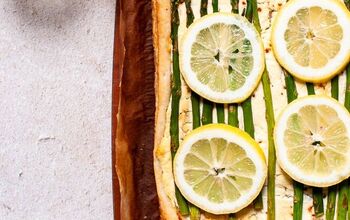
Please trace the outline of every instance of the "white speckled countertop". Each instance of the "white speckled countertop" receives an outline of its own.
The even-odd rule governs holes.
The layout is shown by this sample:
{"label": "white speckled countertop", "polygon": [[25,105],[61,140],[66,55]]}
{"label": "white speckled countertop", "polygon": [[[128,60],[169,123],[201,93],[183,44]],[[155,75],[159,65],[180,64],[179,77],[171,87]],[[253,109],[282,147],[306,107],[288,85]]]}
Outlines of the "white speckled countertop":
{"label": "white speckled countertop", "polygon": [[112,219],[110,125],[112,64],[115,0],[0,0],[0,219]]}

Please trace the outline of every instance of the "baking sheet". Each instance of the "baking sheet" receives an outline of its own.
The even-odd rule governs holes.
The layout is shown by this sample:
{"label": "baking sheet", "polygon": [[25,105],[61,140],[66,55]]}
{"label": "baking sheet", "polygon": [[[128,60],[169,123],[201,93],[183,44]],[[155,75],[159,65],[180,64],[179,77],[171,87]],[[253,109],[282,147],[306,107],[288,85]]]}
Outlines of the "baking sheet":
{"label": "baking sheet", "polygon": [[122,0],[117,2],[114,53],[113,77],[112,120],[112,153],[114,205],[114,219],[159,219],[159,207],[154,177],[153,164],[154,122],[155,105],[154,86],[154,82],[155,74],[152,33],[152,0]]}

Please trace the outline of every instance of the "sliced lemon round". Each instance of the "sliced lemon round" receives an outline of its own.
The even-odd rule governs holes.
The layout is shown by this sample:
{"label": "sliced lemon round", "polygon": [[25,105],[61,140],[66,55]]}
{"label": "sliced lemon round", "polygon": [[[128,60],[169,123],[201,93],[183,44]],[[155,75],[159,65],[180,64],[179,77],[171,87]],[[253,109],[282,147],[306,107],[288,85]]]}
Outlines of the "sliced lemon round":
{"label": "sliced lemon round", "polygon": [[347,64],[350,58],[350,13],[347,9],[344,4],[336,0],[291,0],[280,10],[275,19],[272,29],[272,38],[271,40],[274,53],[280,64],[292,74],[296,77],[302,80],[317,83],[326,81],[341,71]]}
{"label": "sliced lemon round", "polygon": [[313,95],[298,99],[289,104],[281,114],[276,124],[274,134],[276,149],[277,160],[284,171],[294,179],[304,184],[319,187],[325,187],[333,185],[342,181],[350,176],[350,115],[346,109],[339,103],[335,100],[329,97],[321,95]]}
{"label": "sliced lemon round", "polygon": [[213,102],[222,103],[240,102],[249,97],[259,83],[264,67],[264,54],[263,45],[258,33],[247,19],[241,16],[228,13],[219,12],[202,17],[194,22],[188,29],[181,39],[179,52],[180,56],[180,66],[183,77],[190,88],[201,96]]}
{"label": "sliced lemon round", "polygon": [[210,124],[196,129],[189,133],[185,138],[177,152],[174,159],[174,175],[176,184],[181,192],[188,201],[200,208],[208,212],[215,214],[224,214],[237,212],[248,205],[257,197],[263,186],[267,173],[266,162],[264,154],[259,145],[246,133],[238,129],[228,125],[220,124]]}

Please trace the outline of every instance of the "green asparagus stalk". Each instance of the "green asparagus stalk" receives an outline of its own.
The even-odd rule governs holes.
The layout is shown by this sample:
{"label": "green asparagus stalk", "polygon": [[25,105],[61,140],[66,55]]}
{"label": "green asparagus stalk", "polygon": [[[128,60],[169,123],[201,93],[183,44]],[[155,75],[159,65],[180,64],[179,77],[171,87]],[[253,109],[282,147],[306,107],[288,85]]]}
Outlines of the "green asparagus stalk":
{"label": "green asparagus stalk", "polygon": [[188,27],[192,24],[194,20],[194,16],[191,6],[191,0],[185,0],[186,12],[187,19],[186,23],[186,27]]}
{"label": "green asparagus stalk", "polygon": [[[314,187],[312,188],[313,198],[313,203],[315,215],[316,217],[320,217],[323,216],[324,212],[323,197],[323,195],[322,188]],[[315,95],[315,91],[313,83],[306,83],[308,94],[309,95]]]}
{"label": "green asparagus stalk", "polygon": [[[222,104],[216,104],[217,118],[218,123],[225,123],[224,105]],[[218,2],[218,0],[212,0],[212,4],[213,10],[214,13],[219,11]]]}
{"label": "green asparagus stalk", "polygon": [[291,102],[298,98],[298,93],[296,87],[294,79],[289,73],[285,72],[284,71],[285,75],[285,81],[287,93],[287,100],[289,104]]}
{"label": "green asparagus stalk", "polygon": [[[181,84],[179,64],[178,39],[178,29],[179,23],[178,4],[179,4],[178,0],[172,0],[172,8],[171,31],[172,46],[173,58],[173,65],[172,86],[171,91],[172,99],[171,107],[172,105],[171,116],[170,132],[171,142],[171,148],[172,156],[174,156],[179,146],[179,104],[181,96]],[[183,215],[188,215],[189,213],[187,202],[180,192],[176,186],[175,190],[175,194],[179,208],[180,214]]]}
{"label": "green asparagus stalk", "polygon": [[[337,190],[337,186],[332,186],[328,188],[327,204],[326,209],[326,220],[334,220],[336,199]],[[331,93],[332,97],[338,100],[339,94],[339,78],[340,77],[336,76],[331,80]]]}
{"label": "green asparagus stalk", "polygon": [[205,99],[203,99],[203,103],[202,120],[202,125],[204,125],[212,123],[212,117],[213,103],[212,103],[209,101]]}
{"label": "green asparagus stalk", "polygon": [[212,0],[213,13],[214,12],[218,12],[219,10],[218,4],[218,0]]}
{"label": "green asparagus stalk", "polygon": [[217,115],[217,119],[218,123],[225,123],[225,119],[224,106],[223,104],[216,104]]}
{"label": "green asparagus stalk", "polygon": [[190,216],[190,220],[200,220],[201,214],[200,209],[194,205],[188,202],[189,212]]}
{"label": "green asparagus stalk", "polygon": [[[346,85],[345,98],[345,102],[344,104],[348,111],[350,111],[350,64],[348,64],[346,71]],[[346,180],[347,184],[343,184],[346,185],[348,185],[348,198],[350,198],[350,189],[348,183],[349,185],[349,180]],[[349,10],[350,8],[350,1],[347,1],[347,6]],[[350,207],[350,199],[348,199],[348,207]],[[350,212],[348,212],[348,219],[350,219]]]}
{"label": "green asparagus stalk", "polygon": [[[244,122],[244,129],[253,139],[254,137],[254,127],[252,110],[251,103],[251,97],[250,97],[247,99],[241,104],[243,112]],[[252,22],[253,12],[252,1],[250,0],[251,1],[247,1],[247,5],[245,13],[245,17],[251,22]],[[256,210],[259,210],[263,208],[262,193],[260,193],[253,203]]]}
{"label": "green asparagus stalk", "polygon": [[[238,127],[238,105],[236,104],[229,104],[228,107],[228,124],[233,126]],[[233,13],[237,14],[238,12],[238,0],[231,0],[232,12]]]}
{"label": "green asparagus stalk", "polygon": [[345,109],[346,107],[349,112],[350,110],[350,64],[349,64],[346,69],[346,82],[345,99],[344,103]]}
{"label": "green asparagus stalk", "polygon": [[312,83],[306,83],[308,94],[309,95],[315,95],[315,91],[314,86]]}
{"label": "green asparagus stalk", "polygon": [[264,72],[262,76],[262,81],[265,100],[266,110],[266,117],[268,132],[268,183],[267,187],[268,195],[268,219],[275,220],[275,184],[276,162],[276,158],[275,147],[273,137],[273,133],[275,124],[273,106],[271,90],[270,85],[270,81],[267,69],[265,68]]}
{"label": "green asparagus stalk", "polygon": [[339,94],[339,76],[335,76],[331,81],[331,95],[333,98],[338,100]]}
{"label": "green asparagus stalk", "polygon": [[266,110],[266,116],[268,132],[268,183],[267,187],[268,195],[268,219],[273,220],[275,219],[275,185],[276,163],[276,158],[275,147],[273,137],[273,133],[275,124],[273,106],[271,90],[270,85],[270,81],[267,69],[265,69],[262,78],[263,87],[265,100]]}
{"label": "green asparagus stalk", "polygon": [[[350,111],[350,65],[349,63],[346,69],[346,85],[345,96],[345,100],[344,104],[348,111]],[[348,203],[348,207],[350,207],[350,195],[349,180],[344,180],[342,184],[346,186],[348,190],[347,197]],[[350,10],[350,0],[344,0],[344,2],[348,10]],[[350,211],[348,211],[348,219],[350,219]],[[340,191],[342,190],[341,188]]]}
{"label": "green asparagus stalk", "polygon": [[[232,126],[237,127],[239,126],[238,113],[238,105],[236,104],[229,104],[228,107],[228,124]],[[238,0],[231,0],[232,12],[233,13],[238,14]],[[229,216],[229,220],[235,220],[237,219],[234,213],[231,213]]]}
{"label": "green asparagus stalk", "polygon": [[323,195],[322,188],[314,187],[312,188],[313,198],[313,203],[315,215],[316,217],[320,217],[324,215],[323,197]]}
{"label": "green asparagus stalk", "polygon": [[200,98],[196,93],[192,92],[191,93],[191,97],[192,113],[192,117],[193,129],[194,129],[200,126]]}
{"label": "green asparagus stalk", "polygon": [[[314,187],[312,188],[313,198],[313,203],[315,215],[316,217],[320,217],[323,216],[324,212],[323,197],[323,195],[322,188]],[[313,95],[317,94],[315,92],[314,85],[311,83],[306,83],[308,94],[309,95]]]}
{"label": "green asparagus stalk", "polygon": [[208,0],[201,0],[200,11],[200,15],[202,16],[207,15],[208,11],[207,10]]}
{"label": "green asparagus stalk", "polygon": [[229,217],[228,220],[237,220],[237,219],[234,213],[230,214],[229,213]]}
{"label": "green asparagus stalk", "polygon": [[[271,92],[269,74],[266,68],[265,69],[261,79],[263,87],[264,97],[266,109],[265,115],[267,123],[268,135],[268,183],[267,187],[268,195],[268,205],[267,209],[268,211],[267,215],[269,220],[275,220],[275,184],[276,162],[276,156],[274,142],[273,138],[273,134],[275,123],[272,96]],[[259,20],[257,5],[257,0],[250,0],[253,4],[252,3],[253,24],[260,34],[261,32],[261,28]]]}
{"label": "green asparagus stalk", "polygon": [[326,220],[333,220],[334,218],[335,212],[336,202],[337,186],[332,186],[328,188],[327,204],[326,211]]}
{"label": "green asparagus stalk", "polygon": [[[348,189],[348,198],[350,198],[350,188],[349,188]],[[350,207],[350,199],[348,199],[348,207]],[[350,219],[350,212],[348,212],[348,219]],[[348,182],[349,183],[349,179],[347,180]],[[348,188],[349,186],[348,184]]]}
{"label": "green asparagus stalk", "polygon": [[326,211],[326,220],[332,220],[334,219],[336,202],[337,186],[332,186],[328,188],[327,204]]}
{"label": "green asparagus stalk", "polygon": [[344,2],[348,10],[350,10],[350,0],[344,0]]}
{"label": "green asparagus stalk", "polygon": [[294,205],[293,206],[293,220],[302,220],[303,206],[303,184],[296,181],[293,181],[293,189],[294,193],[293,200]]}
{"label": "green asparagus stalk", "polygon": [[251,98],[249,97],[248,99],[241,104],[243,112],[244,125],[244,129],[253,139],[254,137],[254,132],[255,134],[254,128],[253,119],[251,103]]}
{"label": "green asparagus stalk", "polygon": [[[339,192],[337,204],[337,219],[346,219],[347,211],[348,211],[349,195],[349,180],[345,180],[339,184]],[[346,69],[346,81],[345,100],[344,105],[350,112],[350,65],[348,65]],[[346,5],[349,6],[349,0]],[[350,218],[350,211],[348,214]]]}
{"label": "green asparagus stalk", "polygon": [[[296,181],[293,181],[293,188],[294,192],[293,203],[293,220],[302,220],[303,202],[303,184],[300,183]],[[289,73],[285,72],[285,81],[287,93],[287,97],[288,103],[289,103],[297,99],[298,95],[294,79]]]}
{"label": "green asparagus stalk", "polygon": [[253,3],[252,1],[254,0],[248,0],[247,3],[245,14],[245,17],[250,21],[248,22],[253,22]]}
{"label": "green asparagus stalk", "polygon": [[[192,91],[191,94],[192,115],[193,130],[194,129],[200,126],[200,98],[197,94]],[[192,24],[194,19],[194,15],[191,6],[191,0],[185,0],[186,11],[187,19],[186,26],[188,27]]]}
{"label": "green asparagus stalk", "polygon": [[345,180],[339,184],[339,192],[337,204],[337,219],[341,220],[346,219],[347,212],[348,208],[348,186],[349,188],[348,180]]}
{"label": "green asparagus stalk", "polygon": [[238,14],[239,12],[239,0],[230,0],[232,8],[232,13]]}
{"label": "green asparagus stalk", "polygon": [[[211,123],[212,123],[212,116],[213,104],[209,101],[205,99],[203,99],[203,103],[202,118],[202,124],[205,125]],[[209,0],[201,0],[200,13],[201,16],[207,15],[208,11],[207,9],[208,1]]]}
{"label": "green asparagus stalk", "polygon": [[238,118],[238,105],[236,104],[230,104],[228,107],[228,124],[234,126],[234,127],[238,127],[239,123]]}
{"label": "green asparagus stalk", "polygon": [[[218,123],[225,123],[225,122],[224,105],[222,104],[216,104],[217,118]],[[214,13],[219,11],[218,2],[218,0],[212,0],[212,4],[213,10]]]}
{"label": "green asparagus stalk", "polygon": [[[302,220],[303,206],[303,191],[304,187],[303,184],[293,180],[293,220]],[[285,71],[285,82],[287,93],[287,98],[289,104],[291,102],[298,98],[298,93],[296,87],[294,78],[289,73]]]}
{"label": "green asparagus stalk", "polygon": [[[192,114],[192,119],[193,129],[194,129],[200,126],[200,107],[199,101],[200,103],[200,97],[196,94],[197,93],[191,92],[191,96]],[[186,12],[187,18],[186,25],[187,27],[191,25],[192,24],[194,19],[194,15],[191,6],[191,0],[185,0]],[[199,208],[188,202],[189,213],[190,215],[190,220],[200,220],[201,213]]]}
{"label": "green asparagus stalk", "polygon": [[[255,132],[254,127],[252,110],[251,101],[251,97],[250,97],[241,104],[243,112],[244,126],[244,130],[253,138],[254,138],[254,134]],[[263,207],[262,193],[260,191],[260,193],[253,203],[256,210],[261,210]]]}

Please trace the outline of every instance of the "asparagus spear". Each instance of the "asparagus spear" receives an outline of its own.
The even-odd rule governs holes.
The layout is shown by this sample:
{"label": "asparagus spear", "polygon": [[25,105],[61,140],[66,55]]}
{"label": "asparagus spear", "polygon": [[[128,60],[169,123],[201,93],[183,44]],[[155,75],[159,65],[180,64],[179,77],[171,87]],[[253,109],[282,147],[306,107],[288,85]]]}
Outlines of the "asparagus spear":
{"label": "asparagus spear", "polygon": [[[203,106],[202,119],[202,123],[203,125],[207,124],[212,123],[212,116],[213,104],[209,101],[205,99],[203,99]],[[201,0],[200,13],[201,16],[207,15],[208,11],[207,10],[208,0]]]}
{"label": "asparagus spear", "polygon": [[[218,123],[225,123],[224,109],[224,105],[222,104],[216,104],[217,118]],[[219,11],[218,2],[218,0],[212,0],[212,4],[213,10],[214,13]]]}
{"label": "asparagus spear", "polygon": [[339,184],[339,192],[337,204],[337,219],[341,220],[346,219],[347,212],[348,208],[348,189],[349,185],[348,184],[348,180],[345,180]]}
{"label": "asparagus spear", "polygon": [[232,8],[232,13],[238,14],[239,10],[239,6],[238,8],[239,4],[239,0],[230,0]]}
{"label": "asparagus spear", "polygon": [[[238,127],[238,105],[236,104],[229,104],[228,107],[228,124],[232,125],[233,126]],[[233,13],[237,14],[238,12],[238,0],[231,0],[232,12]]]}
{"label": "asparagus spear", "polygon": [[238,105],[236,104],[229,104],[228,109],[228,124],[234,126],[234,127],[238,127],[239,122],[238,119]]}
{"label": "asparagus spear", "polygon": [[[303,184],[300,183],[296,181],[293,181],[294,196],[293,201],[294,205],[293,206],[293,220],[302,220],[303,202]],[[298,95],[294,79],[289,73],[285,72],[285,81],[287,93],[287,97],[288,103],[292,102],[293,100],[297,99]]]}
{"label": "asparagus spear", "polygon": [[[349,195],[349,180],[345,180],[339,184],[339,192],[337,204],[337,219],[346,219],[347,211],[348,211]],[[350,65],[348,65],[346,69],[346,81],[345,100],[344,105],[350,112]],[[346,5],[348,6],[350,5],[349,1],[348,0]],[[348,214],[350,218],[350,211]]]}
{"label": "asparagus spear", "polygon": [[208,0],[201,0],[200,11],[200,15],[202,16],[207,15],[208,11],[207,10]]}
{"label": "asparagus spear", "polygon": [[350,64],[349,64],[346,69],[346,82],[345,99],[344,106],[346,107],[349,112],[350,110]]}
{"label": "asparagus spear", "polygon": [[[350,196],[349,179],[348,179],[339,184],[338,206],[338,219],[340,219],[339,216],[339,206],[341,202],[345,202],[346,199],[348,204],[346,208],[347,210],[349,206],[350,208]],[[346,85],[345,96],[345,100],[344,104],[348,111],[350,111],[350,65],[349,63],[346,69]],[[350,10],[350,0],[344,0],[344,2],[348,10]],[[341,204],[343,205],[341,208],[341,212],[343,212],[345,204],[343,203]],[[348,219],[350,219],[350,211],[348,211]],[[343,195],[346,193],[347,195],[348,196]],[[344,216],[344,220],[346,217],[347,216]]]}
{"label": "asparagus spear", "polygon": [[[322,188],[314,187],[312,188],[313,198],[313,203],[315,215],[316,217],[320,217],[324,214],[323,197]],[[314,86],[312,83],[306,83],[308,94],[309,95],[315,95],[315,91]]]}
{"label": "asparagus spear", "polygon": [[334,219],[335,209],[336,200],[337,186],[332,186],[328,188],[327,204],[326,211],[326,220],[332,220]]}
{"label": "asparagus spear", "polygon": [[313,203],[315,215],[316,217],[320,217],[323,216],[324,212],[323,201],[323,195],[322,188],[314,187],[312,188],[313,198]]}
{"label": "asparagus spear", "polygon": [[[171,148],[172,156],[174,156],[179,146],[179,104],[181,96],[181,83],[179,65],[178,39],[178,34],[179,18],[178,10],[179,0],[172,0],[172,8],[171,31],[172,46],[173,58],[173,65],[172,86],[171,91],[172,99],[171,107],[172,105],[171,116],[170,132],[171,142]],[[179,208],[180,214],[183,215],[188,215],[189,213],[187,202],[180,192],[176,186],[175,188],[175,194]]]}
{"label": "asparagus spear", "polygon": [[[254,134],[255,132],[254,127],[252,110],[251,101],[251,97],[250,97],[241,104],[243,112],[244,125],[244,129],[254,140]],[[254,209],[259,210],[263,209],[263,205],[262,192],[260,192],[258,196],[254,201],[253,203],[254,205]]]}
{"label": "asparagus spear", "polygon": [[335,76],[331,81],[331,95],[333,98],[338,100],[339,94],[339,76]]}
{"label": "asparagus spear", "polygon": [[312,83],[306,83],[308,94],[309,95],[315,95],[315,91],[314,86]]}
{"label": "asparagus spear", "polygon": [[[322,188],[314,187],[312,188],[313,198],[313,203],[315,215],[317,217],[321,217],[324,213],[323,201],[323,197]],[[306,83],[308,94],[309,95],[315,95],[315,91],[314,86],[312,83]]]}
{"label": "asparagus spear", "polygon": [[348,10],[350,10],[350,0],[344,0],[344,2]]}
{"label": "asparagus spear", "polygon": [[[327,204],[326,209],[326,220],[332,220],[334,219],[335,209],[336,196],[337,190],[337,186],[332,186],[328,188]],[[331,84],[331,93],[332,97],[338,100],[339,94],[339,78],[340,77],[336,76],[332,79]]]}
{"label": "asparagus spear", "polygon": [[218,0],[212,0],[213,13],[214,12],[218,12],[219,10],[218,4]]}
{"label": "asparagus spear", "polygon": [[[251,97],[250,97],[247,99],[241,104],[243,112],[244,124],[244,129],[253,139],[254,137],[254,127],[252,111],[251,102]],[[252,22],[252,15],[253,17],[252,10],[252,1],[247,1],[247,5],[245,13],[245,17],[251,22]],[[237,11],[239,10],[237,9],[236,9]]]}
{"label": "asparagus spear", "polygon": [[[192,92],[191,95],[192,113],[193,129],[194,129],[200,126],[200,113],[199,102],[200,98],[196,93]],[[193,12],[191,6],[191,0],[185,0],[186,11],[187,17],[187,27],[191,24],[193,23],[194,17]],[[188,203],[190,215],[190,220],[199,220],[200,218],[200,211],[197,207],[190,203]]]}
{"label": "asparagus spear", "polygon": [[[350,198],[350,188],[347,189],[349,189],[348,192],[348,198]],[[350,199],[348,199],[348,208],[350,205]],[[350,212],[348,212],[348,219],[350,219]],[[349,184],[349,179],[347,181]],[[348,186],[349,188],[349,185]]]}
{"label": "asparagus spear", "polygon": [[[196,93],[192,92],[191,91],[191,95],[192,115],[192,119],[193,129],[194,129],[200,126],[200,113],[199,102],[200,98]],[[191,0],[185,0],[186,12],[187,18],[186,25],[187,27],[191,25],[192,24],[194,19],[194,15],[191,6]],[[190,215],[190,220],[199,220],[201,215],[200,210],[199,208],[188,202],[189,213]]]}
{"label": "asparagus spear", "polygon": [[[317,217],[321,217],[324,213],[323,204],[323,197],[322,188],[314,187],[312,189],[312,196],[315,213],[316,218]],[[308,95],[315,95],[315,89],[314,84],[310,83],[306,83],[306,86]]]}
{"label": "asparagus spear", "polygon": [[[229,104],[228,107],[228,124],[233,126],[237,127],[239,126],[238,115],[238,105],[236,104]],[[232,12],[233,13],[238,14],[238,0],[231,0]],[[229,216],[229,220],[235,220],[237,219],[234,213],[231,213]]]}
{"label": "asparagus spear", "polygon": [[290,74],[285,71],[285,81],[287,93],[287,100],[289,104],[291,102],[298,98],[298,93],[296,87],[294,79]]}
{"label": "asparagus spear", "polygon": [[223,104],[216,104],[217,118],[218,123],[225,123],[225,119],[224,106]]}
{"label": "asparagus spear", "polygon": [[[251,103],[251,97],[250,97],[244,101],[241,105],[242,106],[244,121],[244,129],[253,139],[254,137],[254,127],[252,110]],[[252,1],[247,1],[247,5],[245,13],[245,17],[251,22],[252,22],[253,12]],[[255,209],[259,210],[263,208],[262,195],[262,193],[260,193],[253,203]]]}
{"label": "asparagus spear", "polygon": [[253,139],[254,137],[254,128],[253,119],[251,103],[251,99],[250,97],[241,104],[243,112],[244,125],[244,129]]}
{"label": "asparagus spear", "polygon": [[187,19],[186,22],[186,27],[188,27],[192,24],[194,19],[194,15],[191,7],[191,0],[185,0],[186,12]]}
{"label": "asparagus spear", "polygon": [[[254,137],[254,131],[255,133],[254,127],[251,102],[251,97],[250,97],[241,104],[243,112],[244,124],[244,129],[253,139]],[[261,210],[263,207],[262,194],[260,191],[260,193],[253,203],[256,210]]]}
{"label": "asparagus spear", "polygon": [[194,129],[200,126],[200,98],[196,93],[192,92],[191,93],[191,97],[192,113],[192,117],[193,129]]}
{"label": "asparagus spear", "polygon": [[234,213],[230,214],[229,213],[229,217],[228,220],[237,220],[237,219]]}
{"label": "asparagus spear", "polygon": [[[224,105],[222,104],[216,104],[217,118],[218,123],[225,123],[225,122]],[[213,10],[214,13],[219,11],[218,2],[218,0],[212,0],[212,4]]]}
{"label": "asparagus spear", "polygon": [[[345,102],[344,104],[348,111],[350,111],[350,64],[348,64],[346,71],[346,85],[345,98]],[[348,187],[348,198],[350,198],[350,189],[348,183],[349,185],[349,180],[346,180],[344,184],[345,185]],[[347,8],[350,9],[350,1],[346,1]],[[350,207],[350,199],[348,199],[348,207]],[[350,219],[350,212],[348,212],[348,219]]]}
{"label": "asparagus spear", "polygon": [[[350,111],[350,65],[349,63],[346,69],[346,83],[345,98],[345,102],[344,104],[348,111]],[[348,191],[348,207],[350,207],[350,195],[349,180],[346,180],[344,184],[345,185],[347,185]],[[348,10],[350,10],[350,0],[344,0],[344,2]],[[350,219],[350,211],[348,211],[348,219]]]}
{"label": "asparagus spear", "polygon": [[[275,124],[273,105],[270,84],[269,74],[266,68],[265,69],[262,78],[263,92],[264,92],[266,111],[265,115],[267,123],[268,135],[268,183],[267,187],[268,195],[268,205],[267,209],[268,211],[267,215],[269,220],[275,219],[275,182],[276,162],[276,158],[274,142],[273,137],[273,132]],[[257,5],[257,0],[250,0],[252,3],[253,24],[260,34],[261,32],[261,28],[259,20]]]}
{"label": "asparagus spear", "polygon": [[[302,220],[303,204],[303,188],[304,188],[303,184],[296,181],[293,181],[293,209],[293,220]],[[285,72],[285,81],[287,93],[287,97],[288,103],[292,102],[293,100],[297,99],[298,95],[294,79],[289,73]]]}
{"label": "asparagus spear", "polygon": [[[193,129],[194,129],[200,126],[200,107],[199,109],[200,103],[199,105],[200,98],[197,94],[192,91],[191,94],[192,115]],[[186,26],[188,27],[192,24],[194,19],[194,15],[191,6],[191,0],[185,0],[186,11],[187,19]]]}

